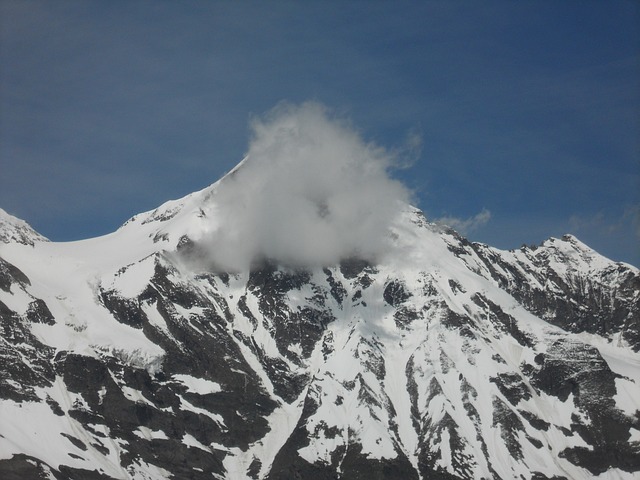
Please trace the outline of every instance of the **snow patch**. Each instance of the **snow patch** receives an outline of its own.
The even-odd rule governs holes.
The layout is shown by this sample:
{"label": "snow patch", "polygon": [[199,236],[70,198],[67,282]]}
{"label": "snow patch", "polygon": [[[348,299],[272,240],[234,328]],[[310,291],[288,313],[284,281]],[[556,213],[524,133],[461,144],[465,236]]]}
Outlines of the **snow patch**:
{"label": "snow patch", "polygon": [[176,374],[172,376],[172,378],[187,387],[188,392],[200,395],[204,395],[221,392],[223,388],[216,382],[201,378],[197,378],[190,375],[182,374]]}
{"label": "snow patch", "polygon": [[613,398],[617,407],[629,416],[635,417],[640,409],[640,386],[633,381],[625,378],[615,378],[616,394]]}
{"label": "snow patch", "polygon": [[165,433],[165,432],[160,430],[154,431],[144,426],[140,426],[132,432],[137,436],[143,439],[149,440],[158,439],[167,440],[169,439]]}

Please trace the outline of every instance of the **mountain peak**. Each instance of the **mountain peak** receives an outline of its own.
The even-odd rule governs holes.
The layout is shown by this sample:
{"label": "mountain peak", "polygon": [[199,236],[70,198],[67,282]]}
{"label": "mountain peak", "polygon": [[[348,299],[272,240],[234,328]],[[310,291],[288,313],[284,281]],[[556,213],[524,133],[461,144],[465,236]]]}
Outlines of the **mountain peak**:
{"label": "mountain peak", "polygon": [[10,214],[1,208],[0,209],[0,243],[18,243],[33,246],[35,242],[39,242],[48,241],[48,239],[35,231],[28,223]]}
{"label": "mountain peak", "polygon": [[[116,479],[181,478],[362,478],[525,478],[631,478],[638,462],[638,397],[640,271],[605,259],[572,236],[546,240],[540,247],[506,251],[470,242],[452,230],[427,222],[419,210],[405,205],[390,227],[394,251],[376,261],[341,259],[335,264],[290,268],[269,260],[231,273],[202,261],[193,268],[184,259],[219,247],[211,233],[229,227],[222,181],[135,217],[113,234],[74,243],[37,242],[38,235],[25,223],[0,210],[1,230],[8,238],[34,242],[29,250],[15,243],[3,247],[0,264],[0,425],[0,478],[112,478]],[[236,189],[250,172],[235,170],[222,179]]]}
{"label": "mountain peak", "polygon": [[[203,479],[371,478],[452,479],[632,478],[640,463],[640,374],[640,273],[637,268],[609,261],[571,235],[546,240],[541,246],[508,251],[469,241],[451,229],[430,222],[401,195],[371,195],[369,183],[394,191],[394,184],[384,176],[372,176],[354,197],[349,185],[360,180],[358,169],[336,190],[337,177],[321,180],[284,162],[275,172],[252,156],[211,186],[137,215],[112,234],[76,242],[47,242],[26,223],[0,210],[0,300],[0,478]],[[369,221],[374,227],[356,230]],[[314,251],[329,246],[326,255]]]}
{"label": "mountain peak", "polygon": [[612,261],[600,254],[571,234],[565,234],[560,239],[552,237],[542,243],[542,248],[537,251],[536,255],[546,255],[549,264],[560,270],[564,270],[568,269],[574,271],[588,272],[601,270],[611,265]]}

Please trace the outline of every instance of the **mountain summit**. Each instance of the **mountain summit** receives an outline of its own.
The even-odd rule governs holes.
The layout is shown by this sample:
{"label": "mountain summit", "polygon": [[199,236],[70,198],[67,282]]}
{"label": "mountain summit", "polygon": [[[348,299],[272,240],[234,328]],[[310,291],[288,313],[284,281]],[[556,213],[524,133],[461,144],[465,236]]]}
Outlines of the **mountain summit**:
{"label": "mountain summit", "polygon": [[[245,230],[242,222],[228,222],[228,198],[248,199],[239,189],[243,166],[212,186],[134,217],[111,235],[70,243],[48,242],[21,221],[0,211],[0,477],[7,479],[240,479],[340,478],[455,479],[633,479],[640,470],[640,271],[632,266],[607,260],[570,235],[510,252],[467,241],[454,231],[428,222],[420,211],[404,203],[385,212],[390,221],[388,230],[369,243],[371,249],[331,249],[338,254],[317,256],[307,266],[299,261],[304,245],[284,261],[275,249],[257,250],[242,235],[257,234],[261,241],[280,237],[275,224]],[[304,206],[330,229],[357,213],[363,221],[375,218],[358,203],[343,219],[337,207],[356,203],[333,198],[341,192],[319,191],[314,203]],[[235,239],[250,258],[224,263],[229,239]],[[305,241],[300,231],[294,241]]]}
{"label": "mountain summit", "polygon": [[34,242],[47,241],[47,239],[33,230],[33,228],[24,221],[9,214],[4,210],[0,208],[0,243],[9,243],[14,242],[32,246]]}

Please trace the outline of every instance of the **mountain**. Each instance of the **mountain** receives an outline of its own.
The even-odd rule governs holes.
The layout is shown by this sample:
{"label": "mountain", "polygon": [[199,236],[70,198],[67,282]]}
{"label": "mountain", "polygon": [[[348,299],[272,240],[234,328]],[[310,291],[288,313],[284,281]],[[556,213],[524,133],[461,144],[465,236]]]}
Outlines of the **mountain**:
{"label": "mountain", "polygon": [[454,231],[428,222],[419,210],[407,205],[391,226],[395,253],[374,262],[353,257],[331,266],[289,267],[264,257],[242,271],[224,271],[208,261],[206,237],[221,210],[215,196],[226,177],[210,187],[137,216],[108,236],[68,243],[49,242],[23,222],[0,210],[0,477],[4,479],[213,479],[375,479],[633,479],[640,470],[640,271],[635,267],[606,259],[572,236],[546,240],[541,246],[505,251],[466,240]]}

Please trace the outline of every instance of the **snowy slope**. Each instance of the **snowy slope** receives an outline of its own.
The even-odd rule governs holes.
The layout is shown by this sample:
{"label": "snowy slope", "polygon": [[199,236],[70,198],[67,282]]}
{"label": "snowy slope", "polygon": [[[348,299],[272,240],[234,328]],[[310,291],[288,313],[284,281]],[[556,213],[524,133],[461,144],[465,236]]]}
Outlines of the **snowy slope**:
{"label": "snowy slope", "polygon": [[0,230],[0,243],[8,243],[13,242],[28,245],[32,245],[36,242],[47,241],[47,239],[33,230],[26,222],[11,215],[4,210],[0,208],[0,224],[2,227]]}
{"label": "snowy slope", "polygon": [[452,231],[428,223],[419,211],[408,206],[393,225],[394,249],[374,263],[351,258],[333,266],[295,269],[265,261],[241,272],[214,271],[203,253],[209,233],[222,227],[215,195],[220,183],[133,218],[111,235],[79,242],[49,243],[23,222],[0,212],[0,318],[2,322],[0,384],[0,473],[3,478],[423,478],[634,478],[640,470],[640,272],[634,267],[605,259],[572,236],[549,240],[539,247],[507,252],[469,242]]}

